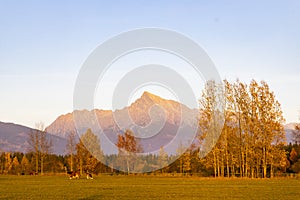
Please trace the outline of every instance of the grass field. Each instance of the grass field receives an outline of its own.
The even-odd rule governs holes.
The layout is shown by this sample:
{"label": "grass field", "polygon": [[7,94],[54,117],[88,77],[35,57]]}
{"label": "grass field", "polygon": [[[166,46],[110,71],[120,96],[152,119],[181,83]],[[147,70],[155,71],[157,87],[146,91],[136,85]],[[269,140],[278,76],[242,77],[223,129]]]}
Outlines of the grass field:
{"label": "grass field", "polygon": [[236,199],[300,199],[300,179],[237,179],[220,179],[206,178],[184,177],[137,176],[102,176],[96,177],[92,180],[81,179],[77,180],[70,180],[64,176],[0,176],[0,199],[144,199]]}

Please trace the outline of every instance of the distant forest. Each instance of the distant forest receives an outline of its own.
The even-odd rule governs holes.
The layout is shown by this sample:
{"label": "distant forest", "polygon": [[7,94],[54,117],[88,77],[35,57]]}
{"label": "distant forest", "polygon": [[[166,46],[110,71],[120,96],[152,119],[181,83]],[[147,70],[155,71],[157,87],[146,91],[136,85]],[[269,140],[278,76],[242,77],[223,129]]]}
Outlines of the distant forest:
{"label": "distant forest", "polygon": [[44,131],[36,131],[31,133],[27,143],[31,146],[27,154],[2,152],[0,156],[0,174],[48,174],[65,173],[71,171],[77,171],[83,174],[89,172],[94,174],[105,173],[116,174],[114,173],[128,174],[138,172],[160,174],[176,174],[188,176],[194,175],[211,177],[234,177],[269,178],[296,173],[300,173],[300,127],[296,126],[294,133],[294,143],[287,145],[283,126],[284,122],[280,104],[266,82],[262,81],[259,83],[254,80],[248,85],[239,81],[231,83],[225,80],[223,84],[219,85],[212,81],[207,82],[200,101],[199,131],[192,146],[186,150],[183,146],[179,146],[177,151],[178,155],[168,155],[162,146],[157,154],[139,155],[144,151],[131,130],[126,130],[124,134],[118,136],[117,146],[119,151],[114,155],[104,155],[102,151],[99,138],[89,129],[80,138],[78,143],[75,142],[76,133],[72,132],[68,134],[67,155],[51,155],[51,141],[48,141]]}

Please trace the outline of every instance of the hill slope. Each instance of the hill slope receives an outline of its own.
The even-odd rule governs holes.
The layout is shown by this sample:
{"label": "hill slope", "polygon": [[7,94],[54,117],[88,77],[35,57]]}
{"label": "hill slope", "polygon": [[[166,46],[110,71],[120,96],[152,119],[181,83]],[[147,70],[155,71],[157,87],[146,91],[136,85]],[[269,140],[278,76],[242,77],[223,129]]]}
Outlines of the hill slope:
{"label": "hill slope", "polygon": [[[0,149],[1,151],[10,152],[27,152],[29,148],[28,144],[28,140],[29,134],[35,130],[25,126],[9,123],[0,122]],[[59,154],[64,154],[65,152],[66,143],[66,139],[54,135],[48,134],[47,133],[47,137],[51,140],[53,144],[52,153]]]}

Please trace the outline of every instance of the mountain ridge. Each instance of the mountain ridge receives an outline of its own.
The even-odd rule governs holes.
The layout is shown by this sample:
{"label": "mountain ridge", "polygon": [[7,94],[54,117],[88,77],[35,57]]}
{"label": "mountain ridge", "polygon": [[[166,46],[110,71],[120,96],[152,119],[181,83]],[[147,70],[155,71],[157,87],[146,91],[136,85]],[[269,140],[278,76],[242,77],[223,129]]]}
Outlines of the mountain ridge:
{"label": "mountain ridge", "polygon": [[[175,137],[178,130],[181,131],[185,130],[188,133],[193,131],[197,125],[196,119],[199,113],[197,109],[190,109],[185,105],[175,101],[162,98],[149,92],[144,92],[141,96],[128,106],[121,109],[113,110],[108,110],[94,109],[89,111],[87,110],[78,110],[60,116],[51,124],[46,128],[46,132],[66,138],[68,133],[76,129],[79,135],[83,134],[87,128],[91,128],[93,132],[98,134],[103,133],[111,142],[115,144],[117,140],[117,135],[124,133],[126,129],[130,129],[138,135],[142,135],[146,137],[154,133],[158,133],[156,135],[148,139],[147,145],[144,139],[140,142],[145,144],[144,149],[146,151],[152,151],[157,150],[169,142]],[[151,147],[150,148],[148,142],[152,142]],[[104,138],[100,138],[101,141]]]}
{"label": "mountain ridge", "polygon": [[[28,142],[29,134],[32,132],[37,130],[21,125],[10,122],[0,122],[0,149],[1,151],[10,152],[24,152],[22,153],[28,152],[29,146]],[[47,138],[51,140],[53,145],[52,152],[52,153],[64,155],[65,153],[66,139],[47,133],[46,134]]]}
{"label": "mountain ridge", "polygon": [[[167,119],[174,124],[178,124],[181,119],[179,119],[178,115],[181,115],[180,108],[186,111],[185,113],[190,112],[194,114],[194,116],[198,114],[198,110],[189,108],[185,105],[173,100],[164,99],[157,95],[155,95],[149,92],[145,91],[142,96],[128,106],[126,106],[121,109],[116,109],[115,111],[109,110],[98,109],[86,110],[76,110],[72,112],[65,114],[61,115],[52,123],[46,128],[46,131],[52,134],[57,135],[62,137],[66,137],[66,134],[74,129],[75,125],[72,121],[74,117],[74,113],[79,113],[87,118],[90,118],[91,113],[95,113],[98,117],[98,120],[100,124],[103,129],[107,129],[107,128],[115,125],[113,121],[113,113],[120,117],[129,113],[133,121],[137,123],[137,125],[144,126],[150,122],[150,118],[149,113],[153,107],[157,105],[163,107],[167,112]],[[142,109],[147,109],[148,112],[136,112]],[[123,127],[127,126],[128,121],[123,123]],[[154,108],[155,111],[159,110],[159,108]],[[174,111],[178,113],[173,114]],[[99,116],[104,116],[100,118]],[[182,120],[184,120],[185,115]]]}

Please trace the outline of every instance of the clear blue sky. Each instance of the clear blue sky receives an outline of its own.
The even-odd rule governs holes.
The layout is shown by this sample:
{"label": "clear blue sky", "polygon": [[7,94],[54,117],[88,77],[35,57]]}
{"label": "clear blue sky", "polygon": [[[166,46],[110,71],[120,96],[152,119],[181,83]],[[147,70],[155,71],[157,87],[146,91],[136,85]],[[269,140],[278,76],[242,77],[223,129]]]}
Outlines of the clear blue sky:
{"label": "clear blue sky", "polygon": [[222,78],[233,80],[237,78],[248,83],[252,78],[267,81],[280,102],[287,122],[298,121],[300,106],[300,1],[174,1],[57,1],[12,1],[0,0],[0,121],[17,123],[33,127],[36,122],[43,121],[48,126],[58,115],[73,111],[73,92],[75,80],[82,64],[92,50],[101,43],[115,35],[131,29],[147,27],[157,27],[175,30],[188,36],[200,44],[216,64]]}

